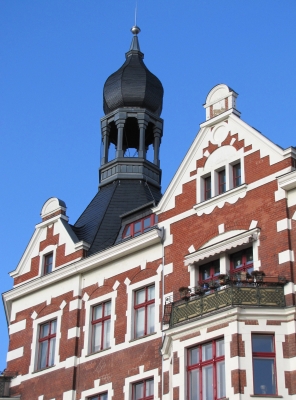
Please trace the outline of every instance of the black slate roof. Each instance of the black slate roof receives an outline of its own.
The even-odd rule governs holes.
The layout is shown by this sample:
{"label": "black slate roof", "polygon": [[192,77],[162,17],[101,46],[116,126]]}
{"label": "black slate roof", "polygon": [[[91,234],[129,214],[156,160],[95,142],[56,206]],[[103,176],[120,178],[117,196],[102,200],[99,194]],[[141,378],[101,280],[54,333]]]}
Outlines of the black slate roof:
{"label": "black slate roof", "polygon": [[115,244],[116,239],[121,228],[121,215],[126,213],[151,201],[158,203],[162,195],[159,189],[142,181],[134,180],[124,180],[120,181],[115,181],[101,188],[74,225],[73,229],[79,240],[83,240],[91,245],[87,255],[90,255],[105,249]]}

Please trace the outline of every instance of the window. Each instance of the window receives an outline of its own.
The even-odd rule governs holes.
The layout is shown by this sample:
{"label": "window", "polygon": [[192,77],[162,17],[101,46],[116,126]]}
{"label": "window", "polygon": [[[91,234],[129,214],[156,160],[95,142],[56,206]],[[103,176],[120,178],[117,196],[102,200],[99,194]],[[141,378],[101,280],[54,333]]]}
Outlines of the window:
{"label": "window", "polygon": [[241,167],[240,163],[236,163],[238,164],[233,165],[233,187],[237,187],[241,185]]}
{"label": "window", "polygon": [[122,237],[124,238],[133,237],[140,235],[142,233],[146,232],[153,226],[158,222],[158,218],[156,214],[152,214],[150,215],[132,223],[127,225],[124,230],[123,233]]}
{"label": "window", "polygon": [[211,178],[210,176],[204,179],[204,186],[205,200],[207,200],[211,198]]}
{"label": "window", "polygon": [[274,335],[256,334],[252,334],[252,345],[253,367],[254,394],[263,395],[273,395],[277,393],[276,384],[275,361]]}
{"label": "window", "polygon": [[216,277],[220,274],[220,261],[219,259],[200,266],[199,269],[199,279],[201,282],[204,281],[212,279]]}
{"label": "window", "polygon": [[95,396],[89,397],[88,400],[108,400],[108,396],[107,393],[102,393],[104,394],[99,394]]}
{"label": "window", "polygon": [[110,337],[111,315],[111,301],[108,301],[101,304],[94,306],[92,310],[92,322],[91,320],[92,328],[91,351],[93,353],[110,347]]}
{"label": "window", "polygon": [[235,253],[234,253],[230,255],[230,259],[231,263],[230,264],[232,273],[233,272],[240,272],[245,271],[249,273],[253,271],[253,251],[252,247],[251,247]]}
{"label": "window", "polygon": [[49,253],[44,256],[44,260],[43,273],[45,275],[50,273],[51,271],[52,273],[53,259],[53,252]]}
{"label": "window", "polygon": [[138,382],[133,384],[133,389],[132,400],[153,400],[154,398],[154,380],[152,379],[146,379],[146,380]]}
{"label": "window", "polygon": [[38,359],[37,368],[38,370],[46,368],[54,365],[54,359],[56,339],[56,329],[57,323],[56,319],[41,325],[40,324],[39,331]]}
{"label": "window", "polygon": [[154,333],[155,329],[154,325],[155,317],[155,286],[153,285],[141,289],[134,292],[134,300],[135,322],[135,334],[134,332],[135,339],[149,334]]}
{"label": "window", "polygon": [[188,349],[188,365],[187,369],[188,383],[188,396],[189,400],[214,400],[224,398],[226,394],[225,383],[224,339],[219,339]]}
{"label": "window", "polygon": [[219,181],[219,194],[221,194],[225,192],[226,192],[226,178],[225,169],[223,170],[218,173]]}

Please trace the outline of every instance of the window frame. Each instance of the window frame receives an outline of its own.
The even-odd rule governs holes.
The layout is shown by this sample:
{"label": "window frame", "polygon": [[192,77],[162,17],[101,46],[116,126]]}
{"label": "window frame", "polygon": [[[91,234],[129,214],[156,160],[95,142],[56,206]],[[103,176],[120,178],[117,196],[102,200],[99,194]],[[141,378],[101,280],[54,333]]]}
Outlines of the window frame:
{"label": "window frame", "polygon": [[[217,258],[207,263],[199,265],[199,280],[197,280],[201,283],[205,283],[211,280],[217,280],[221,272],[220,259],[221,258]],[[210,272],[207,279],[206,277],[204,280],[202,268],[206,268],[206,267],[210,269]],[[216,265],[214,264],[219,264],[219,273],[216,273],[215,275],[215,269]]]}
{"label": "window frame", "polygon": [[[212,376],[213,380],[212,384],[213,388],[213,400],[217,400],[226,398],[226,385],[225,362],[225,337],[221,337],[217,338],[214,338],[209,341],[203,342],[191,347],[187,349],[187,366],[186,370],[187,376],[187,400],[197,400],[191,397],[191,391],[190,372],[195,370],[199,371],[198,381],[199,387],[199,399],[203,399],[203,373],[202,375],[203,368],[212,365],[213,369],[213,373]],[[225,393],[223,397],[217,397],[218,389],[217,368],[217,364],[223,362],[224,362],[224,387]],[[212,355],[206,360],[202,361],[202,352],[203,346],[208,344],[212,344]],[[198,362],[194,364],[190,364],[191,360],[191,353],[190,353],[193,349],[197,349],[199,356]],[[216,343],[223,340],[224,354],[220,356],[217,356],[217,348]]]}
{"label": "window frame", "polygon": [[[91,311],[92,315],[91,322],[91,334],[90,349],[90,353],[93,354],[107,349],[111,347],[111,322],[112,304],[111,300],[109,300],[93,305]],[[99,325],[97,324],[102,324],[101,337],[100,349],[95,351],[94,347],[95,331],[95,327]],[[105,332],[107,321],[110,321],[109,334],[109,346],[105,347],[104,346],[105,336]],[[94,319],[94,315],[95,309],[100,306],[102,306],[102,317],[95,320]],[[105,311],[107,303],[108,304],[110,304],[110,313],[109,315],[105,315]]]}
{"label": "window frame", "polygon": [[[35,370],[40,371],[53,366],[55,365],[55,355],[57,336],[57,320],[56,318],[39,324],[38,331],[38,343],[37,348],[38,346],[37,355],[37,365]],[[46,364],[47,365],[43,366],[40,365],[41,361],[42,343],[44,343],[47,342],[46,359]],[[42,327],[49,324],[50,327],[48,335],[41,338],[40,337],[42,331]],[[54,341],[53,348],[53,356],[52,363],[49,363],[49,359],[51,350],[51,346]],[[51,328],[53,321],[55,324],[55,332],[51,333]]]}
{"label": "window frame", "polygon": [[[275,341],[275,337],[274,333],[268,333],[270,332],[262,333],[253,332],[251,337],[252,355],[253,378],[253,391],[254,395],[265,397],[267,397],[274,396],[278,394],[277,380],[276,365],[276,356]],[[256,360],[257,359],[272,359],[274,363],[273,364],[274,369],[273,373],[275,381],[274,384],[274,393],[256,393],[255,386],[255,375],[254,360]],[[267,336],[272,337],[273,352],[259,352],[253,351],[253,338],[256,336]]]}
{"label": "window frame", "polygon": [[[43,275],[46,275],[52,272],[53,271],[54,259],[54,255],[53,251],[52,251],[44,255],[43,256]],[[50,258],[51,262],[49,263],[47,262]],[[48,266],[50,266],[50,270],[48,272]]]}
{"label": "window frame", "polygon": [[226,179],[226,172],[225,168],[219,171],[218,172],[218,194],[222,194],[226,192],[227,189],[226,184],[227,186]]}
{"label": "window frame", "polygon": [[[122,239],[125,239],[134,237],[138,236],[143,233],[147,232],[149,230],[158,223],[158,217],[157,215],[152,213],[152,214],[146,216],[142,218],[132,222],[126,225],[123,231],[122,235]],[[145,227],[145,221],[147,220],[150,219],[150,223],[149,226]],[[139,223],[141,227],[137,228],[137,226]]]}
{"label": "window frame", "polygon": [[[254,269],[254,256],[253,245],[249,247],[245,248],[233,253],[229,253],[230,267],[230,271],[231,273],[250,272]],[[242,263],[238,268],[234,268],[234,262],[233,260],[234,256],[239,254],[240,252],[242,255],[241,260],[242,258]],[[252,252],[252,261],[248,262],[247,259],[247,253],[250,249]]]}
{"label": "window frame", "polygon": [[[133,383],[132,386],[132,400],[153,400],[154,398],[154,377],[149,377],[151,378],[144,379]],[[144,396],[139,398],[136,398],[135,386],[142,383],[143,383],[144,387],[143,390]],[[153,384],[153,394],[149,394],[147,397],[145,393],[146,389],[146,385],[148,381],[152,382]]]}
{"label": "window frame", "polygon": [[[108,393],[109,392],[103,392],[105,393],[101,393],[94,395],[93,395],[87,398],[87,400],[108,400]],[[102,396],[107,396],[107,397],[103,398]]]}
{"label": "window frame", "polygon": [[204,182],[204,199],[205,201],[211,199],[212,197],[212,180],[211,175],[210,175],[203,178]]}
{"label": "window frame", "polygon": [[[155,295],[155,291],[156,289],[155,284],[151,284],[135,290],[134,291],[133,295],[134,295],[133,301],[134,311],[134,339],[138,339],[149,335],[155,333]],[[144,307],[144,334],[140,336],[137,336],[137,310],[143,309]],[[148,316],[149,314],[148,309],[153,303],[154,305],[154,311],[153,332],[151,332],[147,333],[148,329]],[[137,293],[143,290],[144,288],[145,292],[145,301],[141,303],[137,304]],[[149,290],[150,287],[154,287],[154,298],[150,300],[148,300],[148,296]]]}

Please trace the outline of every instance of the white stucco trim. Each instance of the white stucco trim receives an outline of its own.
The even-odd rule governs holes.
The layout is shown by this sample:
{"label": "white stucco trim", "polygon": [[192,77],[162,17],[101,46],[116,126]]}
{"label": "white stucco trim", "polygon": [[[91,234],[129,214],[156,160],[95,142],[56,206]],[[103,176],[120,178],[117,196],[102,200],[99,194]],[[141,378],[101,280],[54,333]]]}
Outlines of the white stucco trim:
{"label": "white stucco trim", "polygon": [[90,396],[94,396],[100,394],[106,393],[106,391],[108,395],[108,399],[112,399],[114,395],[114,392],[112,388],[112,382],[108,383],[104,385],[100,385],[100,379],[98,379],[94,381],[94,387],[92,388],[81,392],[81,396],[80,400],[87,400]]}
{"label": "white stucco trim", "polygon": [[123,388],[124,398],[124,400],[132,400],[132,387],[133,383],[137,383],[138,381],[142,381],[151,378],[153,378],[154,382],[154,399],[156,400],[160,400],[160,398],[158,392],[158,384],[160,381],[160,377],[158,374],[158,369],[148,370],[149,371],[144,371],[144,366],[142,365],[143,366],[139,366],[139,374],[135,375],[125,378],[125,384]]}

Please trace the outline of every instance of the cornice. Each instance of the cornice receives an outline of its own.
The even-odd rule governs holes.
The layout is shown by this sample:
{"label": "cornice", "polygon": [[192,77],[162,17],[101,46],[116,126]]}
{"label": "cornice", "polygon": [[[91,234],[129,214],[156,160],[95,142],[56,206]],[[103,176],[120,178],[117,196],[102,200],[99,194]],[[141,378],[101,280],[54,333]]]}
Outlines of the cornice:
{"label": "cornice", "polygon": [[103,265],[153,245],[161,242],[163,237],[163,229],[155,228],[143,234],[131,239],[88,257],[60,268],[47,275],[42,276],[23,284],[9,291],[2,294],[7,317],[10,313],[10,303],[14,300],[65,279],[76,274],[83,273],[90,269],[99,267]]}
{"label": "cornice", "polygon": [[288,191],[292,189],[296,188],[296,172],[295,170],[287,174],[281,176],[277,178],[278,180],[278,184],[280,188],[285,190]]}

